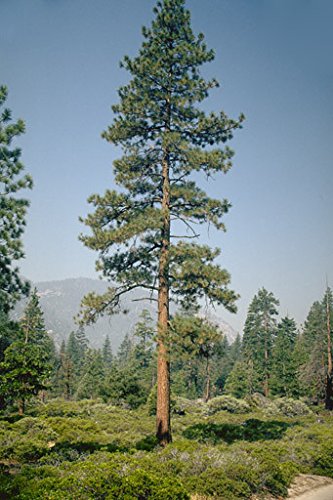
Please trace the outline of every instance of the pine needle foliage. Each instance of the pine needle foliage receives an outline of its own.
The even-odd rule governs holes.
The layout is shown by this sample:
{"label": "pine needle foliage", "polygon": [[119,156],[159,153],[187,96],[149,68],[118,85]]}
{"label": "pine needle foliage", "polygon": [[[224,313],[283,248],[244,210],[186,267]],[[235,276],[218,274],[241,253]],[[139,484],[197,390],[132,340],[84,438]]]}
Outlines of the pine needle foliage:
{"label": "pine needle foliage", "polygon": [[25,132],[25,124],[20,118],[16,122],[12,121],[11,111],[4,107],[8,96],[7,86],[0,86],[0,308],[6,313],[12,308],[16,300],[23,294],[27,295],[29,288],[28,283],[23,281],[20,277],[18,268],[14,265],[16,261],[24,257],[23,247],[21,237],[24,231],[26,212],[29,205],[28,200],[18,197],[17,194],[21,189],[32,189],[32,178],[28,175],[21,175],[24,167],[20,160],[21,150],[11,145],[14,139]]}

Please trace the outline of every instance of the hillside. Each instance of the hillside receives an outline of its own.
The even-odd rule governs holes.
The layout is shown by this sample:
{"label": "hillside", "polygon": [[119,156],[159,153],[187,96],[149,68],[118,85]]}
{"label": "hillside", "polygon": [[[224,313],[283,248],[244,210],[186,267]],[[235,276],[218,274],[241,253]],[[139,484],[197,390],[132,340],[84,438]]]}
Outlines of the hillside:
{"label": "hillside", "polygon": [[[108,288],[105,281],[83,278],[71,278],[63,280],[34,283],[39,293],[41,306],[43,310],[47,329],[52,331],[55,342],[59,345],[63,339],[67,338],[70,332],[78,328],[73,319],[78,313],[82,297],[89,292],[103,293]],[[123,306],[128,310],[128,314],[119,314],[101,318],[93,325],[86,328],[87,336],[94,347],[100,347],[108,334],[115,352],[126,333],[130,333],[137,322],[141,311],[145,308],[151,311],[153,318],[155,314],[154,305],[147,301],[135,301],[143,296],[141,290],[133,291],[123,298]],[[230,341],[234,340],[237,334],[230,325],[213,315],[212,320],[219,325]],[[20,318],[24,305],[24,300],[15,309],[15,317]]]}

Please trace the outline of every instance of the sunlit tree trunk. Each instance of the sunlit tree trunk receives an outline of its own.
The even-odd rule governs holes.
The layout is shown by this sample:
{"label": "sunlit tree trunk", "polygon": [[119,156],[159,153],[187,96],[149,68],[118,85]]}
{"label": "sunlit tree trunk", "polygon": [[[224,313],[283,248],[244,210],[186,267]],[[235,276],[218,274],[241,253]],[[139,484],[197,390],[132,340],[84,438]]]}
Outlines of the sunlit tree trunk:
{"label": "sunlit tree trunk", "polygon": [[325,409],[332,411],[333,409],[333,373],[332,360],[331,341],[331,333],[330,314],[329,295],[327,289],[326,298],[326,304],[327,336],[327,369],[326,380],[325,403]]}

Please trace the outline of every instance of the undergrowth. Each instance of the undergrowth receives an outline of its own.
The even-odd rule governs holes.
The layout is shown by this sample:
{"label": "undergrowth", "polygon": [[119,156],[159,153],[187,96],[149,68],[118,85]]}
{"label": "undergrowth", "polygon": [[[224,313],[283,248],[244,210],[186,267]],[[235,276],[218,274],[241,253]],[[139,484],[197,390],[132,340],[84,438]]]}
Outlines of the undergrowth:
{"label": "undergrowth", "polygon": [[125,410],[95,401],[68,402],[57,400],[29,407],[28,416],[18,419],[13,415],[2,416],[0,422],[0,499],[155,499],[168,500],[187,499],[194,495],[224,499],[250,498],[252,494],[269,493],[276,496],[286,496],[289,484],[298,473],[313,473],[333,477],[333,438],[331,429],[332,417],[327,413],[315,414],[290,400],[276,404],[279,411],[272,416],[267,410],[249,402],[220,399],[207,405],[200,402],[176,400],[173,418],[173,443],[164,449],[158,448],[154,433],[154,417],[149,415],[149,409]]}

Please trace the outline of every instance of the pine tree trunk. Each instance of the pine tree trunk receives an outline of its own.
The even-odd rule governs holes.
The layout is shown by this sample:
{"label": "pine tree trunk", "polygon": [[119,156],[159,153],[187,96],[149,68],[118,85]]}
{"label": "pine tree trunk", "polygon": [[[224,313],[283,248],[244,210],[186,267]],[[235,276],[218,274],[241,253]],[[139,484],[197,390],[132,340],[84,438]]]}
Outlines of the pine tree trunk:
{"label": "pine tree trunk", "polygon": [[269,381],[268,360],[269,358],[267,342],[268,343],[267,337],[268,333],[267,317],[265,323],[265,331],[266,329],[265,336],[265,340],[264,361],[264,384],[263,388],[264,396],[267,398],[269,395]]}
{"label": "pine tree trunk", "polygon": [[325,403],[325,409],[332,411],[333,409],[333,369],[332,362],[331,339],[331,334],[330,315],[329,298],[328,293],[326,293],[327,297],[326,304],[326,309],[327,331],[327,371],[326,380]]}
{"label": "pine tree trunk", "polygon": [[264,381],[264,385],[263,389],[264,393],[264,396],[267,397],[269,396],[269,391],[268,372],[267,368],[268,362],[268,353],[266,348],[264,353],[265,357],[265,366]]}
{"label": "pine tree trunk", "polygon": [[171,434],[170,417],[170,367],[168,337],[169,317],[169,258],[170,236],[170,191],[169,168],[169,155],[166,150],[163,160],[162,166],[163,186],[162,210],[163,222],[161,244],[161,250],[159,264],[158,312],[158,333],[157,346],[158,350],[157,371],[157,412],[156,419],[157,430],[156,435],[160,445],[164,446],[172,440]]}
{"label": "pine tree trunk", "polygon": [[24,415],[25,409],[25,402],[24,398],[23,398],[18,401],[18,412],[20,416]]}
{"label": "pine tree trunk", "polygon": [[211,383],[210,374],[210,370],[209,357],[207,357],[206,368],[206,382],[204,398],[204,402],[208,402],[210,398],[210,387]]}
{"label": "pine tree trunk", "polygon": [[325,400],[325,409],[332,411],[333,409],[333,379],[332,375],[327,374],[326,381]]}

